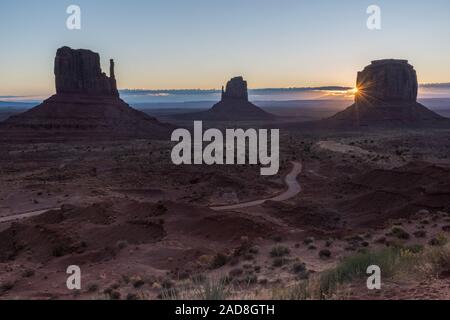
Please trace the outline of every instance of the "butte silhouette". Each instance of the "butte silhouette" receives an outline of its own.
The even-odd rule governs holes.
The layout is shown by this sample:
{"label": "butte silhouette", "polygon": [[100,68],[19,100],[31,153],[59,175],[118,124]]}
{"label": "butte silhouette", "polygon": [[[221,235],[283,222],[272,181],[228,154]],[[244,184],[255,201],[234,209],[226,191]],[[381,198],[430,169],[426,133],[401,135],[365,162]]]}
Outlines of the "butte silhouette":
{"label": "butte silhouette", "polygon": [[387,59],[389,60],[382,60],[374,61],[362,71],[358,73],[357,80],[357,92],[355,95],[355,103],[350,107],[330,118],[322,121],[323,124],[347,127],[382,126],[387,126],[392,127],[414,125],[422,126],[425,125],[436,125],[448,123],[448,119],[444,118],[417,102],[418,86],[417,74],[413,67],[405,60]]}
{"label": "butte silhouette", "polygon": [[208,111],[185,114],[179,118],[194,120],[219,121],[242,121],[265,120],[271,120],[275,119],[275,116],[266,112],[249,101],[247,83],[242,77],[234,77],[227,83],[226,88],[222,88],[222,94],[221,101],[216,104]]}
{"label": "butte silhouette", "polygon": [[11,117],[2,124],[3,132],[10,133],[14,138],[41,139],[56,140],[60,139],[97,138],[153,138],[157,139],[169,137],[171,126],[161,123],[156,119],[132,108],[120,99],[117,87],[114,68],[114,61],[110,60],[110,77],[101,71],[99,54],[88,50],[75,50],[68,47],[63,47],[57,50],[54,67],[56,94],[46,100],[41,104],[21,114]]}

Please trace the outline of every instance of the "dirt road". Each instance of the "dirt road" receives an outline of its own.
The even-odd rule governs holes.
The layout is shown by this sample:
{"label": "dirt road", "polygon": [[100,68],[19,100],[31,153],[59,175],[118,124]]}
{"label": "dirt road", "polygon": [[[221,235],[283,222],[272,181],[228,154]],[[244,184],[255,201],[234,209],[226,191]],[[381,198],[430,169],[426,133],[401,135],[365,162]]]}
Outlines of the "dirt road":
{"label": "dirt road", "polygon": [[284,180],[286,185],[288,189],[286,191],[279,195],[271,198],[267,198],[248,202],[225,206],[211,207],[211,209],[218,211],[233,210],[251,207],[257,206],[262,204],[268,201],[273,201],[280,202],[285,201],[295,196],[301,192],[301,187],[297,179],[297,178],[302,171],[302,164],[299,162],[292,162],[293,167],[290,173],[286,176]]}

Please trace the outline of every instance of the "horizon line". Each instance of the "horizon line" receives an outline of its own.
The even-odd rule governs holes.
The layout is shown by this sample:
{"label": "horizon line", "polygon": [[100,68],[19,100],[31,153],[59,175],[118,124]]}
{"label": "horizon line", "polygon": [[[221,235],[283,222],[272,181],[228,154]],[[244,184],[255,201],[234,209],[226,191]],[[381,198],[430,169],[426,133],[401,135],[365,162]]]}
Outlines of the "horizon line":
{"label": "horizon line", "polygon": [[[326,86],[315,86],[293,87],[270,87],[252,88],[248,88],[249,91],[293,91],[297,90],[308,91],[329,91],[340,90],[345,91],[354,89],[355,87],[336,85],[330,85]],[[166,88],[162,89],[140,88],[120,88],[119,91],[124,92],[185,92],[221,92],[221,88],[211,88],[207,89],[195,88],[184,88],[176,89]],[[429,87],[438,88],[442,87],[446,88],[450,88],[450,81],[448,82],[424,83],[419,83],[419,87]]]}
{"label": "horizon line", "polygon": [[[350,91],[354,89],[354,87],[334,85],[330,85],[328,86],[316,86],[294,87],[274,87],[252,88],[248,88],[249,93],[258,93],[263,92],[268,94],[285,93],[316,91],[331,91],[329,92],[338,91]],[[133,88],[122,88],[118,91],[123,94],[134,94],[138,95],[151,94],[171,94],[176,95],[187,94],[185,95],[194,94],[215,94],[221,92],[221,88],[213,88],[207,89],[195,88],[187,89],[189,88],[181,89],[155,89]],[[16,95],[6,94],[0,95],[0,101],[6,102],[13,99],[28,99],[41,100],[38,98],[43,98],[54,93],[49,92],[44,94],[34,94]],[[450,81],[448,82],[424,83],[419,83],[419,88],[444,89],[450,89]]]}

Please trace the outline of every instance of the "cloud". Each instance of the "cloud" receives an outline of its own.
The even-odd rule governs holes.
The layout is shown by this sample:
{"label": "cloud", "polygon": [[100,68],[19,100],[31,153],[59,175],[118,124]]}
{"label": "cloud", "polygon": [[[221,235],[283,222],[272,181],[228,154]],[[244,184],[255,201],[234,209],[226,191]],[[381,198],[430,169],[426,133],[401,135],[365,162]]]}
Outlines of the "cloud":
{"label": "cloud", "polygon": [[421,84],[420,87],[422,88],[426,88],[443,89],[450,89],[450,83],[433,83],[429,84]]}
{"label": "cloud", "polygon": [[32,103],[41,102],[48,97],[42,96],[22,96],[6,95],[2,95],[4,96],[0,96],[0,101],[9,102],[23,102]]}

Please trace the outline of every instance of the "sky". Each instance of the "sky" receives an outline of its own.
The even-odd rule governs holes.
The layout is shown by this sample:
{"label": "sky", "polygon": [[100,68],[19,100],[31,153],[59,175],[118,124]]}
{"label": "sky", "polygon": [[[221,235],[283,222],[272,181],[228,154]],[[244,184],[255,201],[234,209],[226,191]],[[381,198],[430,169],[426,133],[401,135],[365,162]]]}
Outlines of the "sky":
{"label": "sky", "polygon": [[[450,83],[450,1],[446,0],[341,0],[278,0],[93,0],[0,0],[0,96],[45,96],[54,92],[53,62],[57,48],[64,46],[90,49],[100,53],[104,70],[108,70],[108,60],[113,57],[116,62],[116,75],[120,89],[218,89],[232,76],[243,75],[251,88],[312,87],[334,85],[351,87],[355,85],[357,71],[361,70],[373,60],[385,58],[407,59],[416,69],[421,83]],[[81,6],[81,30],[66,29],[67,7],[72,4]],[[368,5],[377,4],[381,9],[381,30],[369,30],[366,25]]]}

